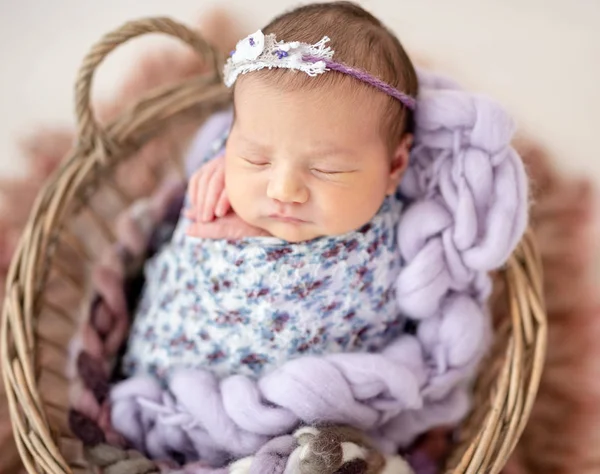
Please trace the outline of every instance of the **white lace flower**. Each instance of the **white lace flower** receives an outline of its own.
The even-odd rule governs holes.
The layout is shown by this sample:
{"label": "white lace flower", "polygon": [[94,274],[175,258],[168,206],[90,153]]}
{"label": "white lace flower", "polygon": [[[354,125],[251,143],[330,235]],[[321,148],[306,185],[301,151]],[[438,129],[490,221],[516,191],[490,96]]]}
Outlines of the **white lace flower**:
{"label": "white lace flower", "polygon": [[[326,71],[326,63],[323,59],[331,59],[334,52],[327,45],[329,38],[325,36],[318,42],[312,45],[296,41],[288,42],[278,42],[274,34],[264,35],[263,31],[259,30],[239,41],[235,49],[226,63],[224,69],[224,81],[227,86],[231,87],[239,75],[265,68],[284,68],[300,70],[311,76],[315,76]],[[305,60],[305,56],[311,57],[311,60]],[[315,58],[322,58],[322,61],[315,61]]]}
{"label": "white lace flower", "polygon": [[261,30],[258,31],[241,40],[237,43],[235,51],[231,57],[232,61],[235,63],[239,63],[245,61],[251,61],[256,59],[260,56],[264,49],[265,43],[265,37]]}

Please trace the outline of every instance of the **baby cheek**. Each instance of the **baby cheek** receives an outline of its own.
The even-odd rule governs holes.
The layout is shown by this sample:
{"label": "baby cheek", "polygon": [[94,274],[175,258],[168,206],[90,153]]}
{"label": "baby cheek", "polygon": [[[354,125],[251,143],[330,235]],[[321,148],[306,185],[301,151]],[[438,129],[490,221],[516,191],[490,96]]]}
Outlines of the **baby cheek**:
{"label": "baby cheek", "polygon": [[244,189],[242,185],[243,180],[239,173],[235,170],[231,169],[227,169],[225,177],[225,189],[230,202],[235,211],[237,212],[240,205],[244,200]]}
{"label": "baby cheek", "polygon": [[354,192],[351,190],[332,189],[334,190],[322,190],[318,192],[313,191],[311,195],[312,207],[318,215],[319,220],[330,229],[332,233],[336,233],[340,231],[350,230],[345,228],[352,224],[349,223],[356,210],[356,206],[361,204],[355,202]]}
{"label": "baby cheek", "polygon": [[264,194],[262,190],[262,186],[257,177],[239,170],[232,170],[226,174],[225,183],[226,192],[233,209],[238,215],[247,219],[252,217],[257,213],[253,210],[261,200]]}
{"label": "baby cheek", "polygon": [[338,196],[330,202],[333,204],[328,212],[332,215],[331,220],[344,232],[354,230],[369,222],[377,212],[383,201],[383,197],[381,192],[366,190],[361,186],[357,186],[343,195]]}

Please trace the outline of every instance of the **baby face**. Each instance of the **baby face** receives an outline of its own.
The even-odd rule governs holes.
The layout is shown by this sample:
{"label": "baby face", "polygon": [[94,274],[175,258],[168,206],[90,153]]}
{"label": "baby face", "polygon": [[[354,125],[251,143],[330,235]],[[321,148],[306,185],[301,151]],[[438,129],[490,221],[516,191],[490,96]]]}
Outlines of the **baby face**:
{"label": "baby face", "polygon": [[347,86],[340,85],[292,90],[279,90],[271,84],[265,85],[259,77],[249,75],[238,81],[235,92],[235,120],[226,146],[226,190],[233,209],[244,221],[288,242],[299,242],[322,236],[339,235],[355,230],[370,221],[380,208],[386,195],[395,191],[408,159],[408,139],[395,150],[390,150],[381,129],[381,100],[376,92],[361,90],[350,92]]}

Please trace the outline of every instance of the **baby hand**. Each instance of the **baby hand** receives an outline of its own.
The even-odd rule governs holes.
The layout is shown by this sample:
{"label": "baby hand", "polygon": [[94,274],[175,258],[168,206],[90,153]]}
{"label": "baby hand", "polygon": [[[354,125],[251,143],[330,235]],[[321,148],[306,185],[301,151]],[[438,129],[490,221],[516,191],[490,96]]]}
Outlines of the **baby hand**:
{"label": "baby hand", "polygon": [[225,191],[225,166],[224,157],[220,156],[208,162],[195,172],[190,181],[188,192],[191,208],[185,211],[185,216],[193,222],[186,231],[187,236],[210,239],[239,239],[243,237],[258,236],[266,236],[270,234],[261,229],[249,225],[233,212]]}
{"label": "baby hand", "polygon": [[216,217],[224,217],[230,209],[230,203],[226,194],[225,185],[225,160],[224,156],[220,156],[208,162],[195,172],[190,180],[188,191],[190,203],[190,209],[186,211],[186,217],[198,222],[210,222]]}

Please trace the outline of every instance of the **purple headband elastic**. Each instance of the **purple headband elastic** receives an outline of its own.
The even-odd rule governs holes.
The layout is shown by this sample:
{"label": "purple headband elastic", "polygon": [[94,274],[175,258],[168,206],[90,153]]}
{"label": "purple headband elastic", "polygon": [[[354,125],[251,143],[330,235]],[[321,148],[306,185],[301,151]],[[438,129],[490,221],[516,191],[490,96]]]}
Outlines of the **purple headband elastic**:
{"label": "purple headband elastic", "polygon": [[416,98],[402,92],[378,78],[365,71],[345,65],[345,64],[335,62],[329,59],[306,55],[302,59],[311,62],[324,61],[327,68],[353,77],[372,86],[385,93],[393,97],[410,109],[414,111],[416,107]]}

